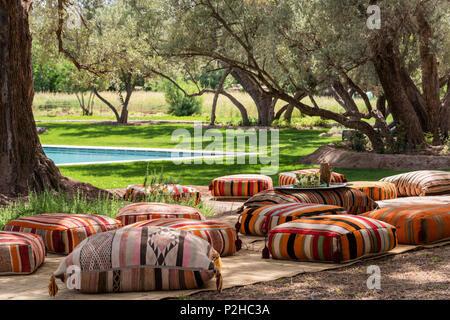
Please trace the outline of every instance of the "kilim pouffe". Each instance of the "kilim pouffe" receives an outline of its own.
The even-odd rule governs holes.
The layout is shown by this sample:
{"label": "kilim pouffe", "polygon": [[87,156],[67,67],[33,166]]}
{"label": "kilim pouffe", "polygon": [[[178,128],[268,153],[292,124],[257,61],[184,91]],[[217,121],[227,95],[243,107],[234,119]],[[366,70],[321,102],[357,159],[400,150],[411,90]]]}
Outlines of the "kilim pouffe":
{"label": "kilim pouffe", "polygon": [[36,234],[41,236],[47,251],[64,254],[68,254],[82,241],[86,238],[94,234],[116,229],[122,227],[121,222],[106,216],[97,215],[69,214],[55,213],[57,214],[41,214],[33,216],[24,217],[8,222],[3,230]]}
{"label": "kilim pouffe", "polygon": [[29,274],[33,272],[44,262],[46,253],[44,244],[41,237],[38,235],[18,232],[0,231],[0,275],[23,274]]}
{"label": "kilim pouffe", "polygon": [[[287,172],[278,173],[279,183],[280,186],[285,185],[290,185],[298,183],[296,176],[297,173],[307,174],[308,173],[315,173],[319,172],[319,169],[305,169],[301,170],[298,170]],[[346,177],[342,174],[336,172],[332,172],[331,181],[331,183],[343,183],[347,182],[347,181]]]}
{"label": "kilim pouffe", "polygon": [[248,235],[264,235],[276,226],[283,223],[298,219],[321,215],[347,214],[344,208],[330,205],[318,204],[288,203],[286,204],[270,205],[262,207],[254,207],[248,208],[242,212],[240,218],[239,216],[237,227],[240,233]]}
{"label": "kilim pouffe", "polygon": [[186,219],[154,219],[135,223],[127,226],[124,228],[137,228],[149,226],[165,227],[178,229],[186,231],[200,237],[209,242],[218,253],[222,256],[226,256],[233,255],[236,251],[240,249],[240,242],[236,243],[238,240],[235,227],[224,223],[209,221],[205,221]]}
{"label": "kilim pouffe", "polygon": [[417,204],[415,205],[407,205],[399,207],[389,207],[376,210],[362,214],[364,216],[384,221],[396,227],[398,240],[399,244],[419,244],[430,243],[450,238],[450,204]]}
{"label": "kilim pouffe", "polygon": [[347,183],[347,187],[354,188],[359,190],[364,193],[373,200],[377,201],[397,198],[397,189],[395,184],[389,182],[381,181],[353,181]]}
{"label": "kilim pouffe", "polygon": [[194,203],[197,204],[200,199],[200,192],[196,189],[192,187],[184,186],[177,184],[155,184],[144,187],[143,185],[139,184],[133,184],[128,186],[127,186],[125,195],[124,199],[128,201],[145,201],[149,195],[156,195],[167,196],[179,201],[184,198],[187,199],[194,199]]}
{"label": "kilim pouffe", "polygon": [[215,178],[210,184],[209,188],[213,197],[220,198],[220,197],[227,198],[237,198],[246,199],[264,190],[272,188],[273,184],[272,180],[269,176],[256,174],[238,174],[236,175],[232,175]]}
{"label": "kilim pouffe", "polygon": [[116,219],[120,220],[123,225],[127,225],[142,221],[154,219],[167,218],[179,218],[199,220],[206,220],[198,209],[191,207],[174,204],[170,204],[154,202],[144,202],[142,203],[136,203],[127,205],[121,208],[116,215]]}
{"label": "kilim pouffe", "polygon": [[[156,227],[144,227],[140,228],[123,228],[95,235],[86,239],[68,256],[61,263],[50,279],[49,292],[51,296],[55,296],[58,290],[54,279],[59,277],[63,282],[68,283],[80,292],[89,293],[111,293],[141,291],[191,289],[200,288],[216,275],[218,291],[222,289],[221,263],[220,256],[207,241],[188,232],[172,228]],[[73,269],[77,272],[72,276]]]}
{"label": "kilim pouffe", "polygon": [[263,257],[269,258],[269,251],[274,259],[288,259],[304,261],[315,261],[340,263],[369,255],[381,254],[394,248],[397,244],[396,235],[396,228],[382,221],[360,216],[344,215],[335,216],[331,215],[294,220],[280,225],[269,231],[268,246],[263,251]]}
{"label": "kilim pouffe", "polygon": [[368,197],[365,193],[353,188],[341,187],[341,188],[318,190],[300,190],[276,189],[266,190],[248,199],[238,211],[238,212],[243,210],[243,208],[254,207],[260,207],[268,205],[288,203],[314,203],[331,205],[344,208],[348,214],[359,214],[379,208],[375,201]]}
{"label": "kilim pouffe", "polygon": [[450,172],[434,170],[423,170],[419,171],[415,171],[382,178],[380,181],[390,182],[396,184],[398,196],[428,196],[448,194],[450,195]]}

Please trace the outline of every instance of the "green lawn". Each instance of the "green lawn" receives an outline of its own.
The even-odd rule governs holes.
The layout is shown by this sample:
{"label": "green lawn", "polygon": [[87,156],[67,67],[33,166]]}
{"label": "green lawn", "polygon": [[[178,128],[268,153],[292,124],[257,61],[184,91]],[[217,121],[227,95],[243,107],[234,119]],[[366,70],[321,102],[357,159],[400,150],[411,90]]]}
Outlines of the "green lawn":
{"label": "green lawn", "polygon": [[[165,124],[138,126],[122,126],[79,123],[42,123],[38,125],[48,127],[50,131],[40,136],[42,144],[132,147],[163,148],[174,148],[179,141],[171,141],[172,132],[178,128],[186,129],[193,133],[193,126],[186,124]],[[76,166],[61,166],[60,168],[63,174],[77,180],[87,182],[102,188],[122,188],[131,183],[143,183],[147,162],[134,162],[132,163]],[[242,173],[260,173],[261,164],[252,165],[248,164],[215,164],[211,165],[201,164],[183,164],[177,165],[170,161],[150,162],[150,170],[160,171],[162,167],[167,176],[179,177],[182,184],[201,185],[208,185],[213,178],[224,175]],[[279,172],[287,171],[310,167],[296,163],[300,157],[308,155],[322,145],[339,140],[338,138],[321,137],[318,135],[326,130],[303,130],[281,129],[279,134],[280,140]],[[335,170],[346,175],[349,180],[377,180],[385,176],[405,171],[362,169],[344,169],[336,168]],[[278,180],[276,174],[271,176],[276,184]],[[210,144],[206,142],[204,146]]]}

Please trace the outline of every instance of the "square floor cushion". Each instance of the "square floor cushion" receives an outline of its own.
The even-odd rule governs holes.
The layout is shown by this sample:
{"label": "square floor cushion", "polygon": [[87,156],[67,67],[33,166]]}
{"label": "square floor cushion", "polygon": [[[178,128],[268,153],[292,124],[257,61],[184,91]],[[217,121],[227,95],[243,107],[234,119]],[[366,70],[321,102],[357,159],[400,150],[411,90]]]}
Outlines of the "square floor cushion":
{"label": "square floor cushion", "polygon": [[403,244],[419,244],[430,243],[450,238],[450,204],[416,204],[412,205],[406,205],[398,207],[389,207],[380,209],[362,214],[364,216],[380,220],[395,226],[397,230],[398,243]]}
{"label": "square floor cushion", "polygon": [[248,235],[257,235],[264,236],[269,231],[276,226],[283,223],[298,219],[321,215],[347,214],[344,208],[330,205],[298,203],[285,203],[287,204],[270,205],[262,207],[253,207],[245,209],[241,214],[238,220],[236,227],[240,233]]}
{"label": "square floor cushion", "polygon": [[141,203],[136,203],[124,206],[120,209],[116,215],[116,219],[120,220],[123,225],[128,225],[136,222],[154,219],[167,218],[181,218],[199,220],[205,220],[205,218],[198,209],[192,207],[173,204],[154,202],[145,202]]}
{"label": "square floor cushion", "polygon": [[401,196],[426,196],[450,194],[450,172],[435,170],[420,170],[396,175],[383,178],[380,181],[390,182],[396,184],[398,195]]}
{"label": "square floor cushion", "polygon": [[[280,186],[285,185],[289,185],[293,184],[298,183],[296,176],[297,173],[303,173],[301,174],[312,173],[317,173],[321,170],[312,168],[313,169],[305,169],[286,172],[279,173],[278,176],[279,180],[279,184]],[[346,177],[342,174],[336,172],[332,172],[331,179],[330,183],[343,183],[347,182],[347,181]]]}
{"label": "square floor cushion", "polygon": [[152,195],[160,195],[169,197],[178,201],[183,198],[188,199],[194,199],[194,203],[197,204],[200,199],[200,192],[196,189],[192,187],[184,186],[177,184],[155,184],[144,187],[143,185],[139,184],[133,184],[127,186],[125,195],[124,199],[128,201],[133,201],[137,202],[142,201],[146,201]]}
{"label": "square floor cushion", "polygon": [[274,189],[263,191],[248,199],[238,211],[239,212],[248,207],[260,207],[268,205],[288,203],[311,203],[332,205],[344,208],[348,214],[359,214],[376,209],[378,206],[375,201],[370,198],[364,193],[359,190],[353,188],[341,187],[341,188],[321,190],[300,190]]}
{"label": "square floor cushion", "polygon": [[364,193],[368,196],[374,201],[378,201],[397,198],[397,189],[395,184],[389,182],[383,181],[352,181],[347,183],[347,187],[354,188],[359,190]]}
{"label": "square floor cushion", "polygon": [[28,274],[32,273],[44,262],[46,253],[45,246],[42,239],[39,235],[18,232],[0,231],[0,275],[23,274]]}
{"label": "square floor cushion", "polygon": [[[394,248],[397,244],[395,227],[382,221],[365,217],[350,215],[341,215],[337,216],[323,216],[300,219],[282,224],[269,231],[268,250],[274,259],[287,259],[305,261],[333,262],[338,263],[356,259],[364,256],[384,253]],[[269,258],[264,253],[268,248],[263,249],[263,257]]]}
{"label": "square floor cushion", "polygon": [[213,221],[205,221],[186,219],[175,219],[155,219],[138,222],[124,227],[125,228],[139,228],[149,226],[153,226],[173,228],[189,232],[209,242],[218,253],[222,256],[227,256],[232,255],[241,248],[241,244],[237,237],[235,227],[227,224]]}
{"label": "square floor cushion", "polygon": [[42,214],[21,218],[8,222],[4,228],[7,231],[23,232],[36,234],[41,236],[48,251],[63,254],[68,254],[82,241],[86,238],[94,234],[119,228],[122,226],[120,221],[106,216],[96,215],[74,214],[68,214],[57,213],[53,214]]}
{"label": "square floor cushion", "polygon": [[[50,279],[49,294],[54,297],[58,290],[54,278],[59,278],[81,292],[88,293],[110,293],[159,290],[171,290],[200,288],[216,275],[218,289],[221,290],[221,262],[219,254],[214,250],[208,242],[188,232],[171,228],[157,227],[144,227],[140,228],[123,228],[95,235],[86,239],[68,256],[61,263]],[[76,270],[76,274],[72,276],[70,269]]]}
{"label": "square floor cushion", "polygon": [[273,187],[273,183],[271,177],[265,175],[255,174],[238,174],[225,176],[214,178],[209,186],[212,196],[218,198],[222,197],[227,198],[247,198],[262,191]]}

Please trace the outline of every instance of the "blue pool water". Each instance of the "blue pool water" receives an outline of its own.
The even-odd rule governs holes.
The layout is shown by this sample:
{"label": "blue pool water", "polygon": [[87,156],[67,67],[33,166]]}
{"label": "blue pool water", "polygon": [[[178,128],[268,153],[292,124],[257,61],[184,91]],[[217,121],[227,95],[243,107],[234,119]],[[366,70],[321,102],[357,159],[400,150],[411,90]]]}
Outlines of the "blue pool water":
{"label": "blue pool water", "polygon": [[192,157],[199,157],[204,156],[200,153],[184,152],[158,151],[156,150],[132,150],[110,149],[85,148],[59,147],[44,146],[43,148],[46,155],[58,165],[65,164],[81,164],[96,163],[119,162],[140,161],[145,160],[149,161],[153,160],[170,159]]}

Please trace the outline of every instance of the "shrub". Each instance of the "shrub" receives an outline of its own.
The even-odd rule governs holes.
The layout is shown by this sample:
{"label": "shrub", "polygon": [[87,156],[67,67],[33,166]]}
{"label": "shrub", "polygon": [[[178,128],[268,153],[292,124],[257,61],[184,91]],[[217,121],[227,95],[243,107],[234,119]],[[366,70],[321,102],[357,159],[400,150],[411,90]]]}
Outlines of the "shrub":
{"label": "shrub", "polygon": [[[201,112],[202,102],[203,102],[201,97],[186,97],[185,94],[172,83],[169,81],[165,81],[164,84],[163,89],[167,103],[169,104],[169,113],[170,113],[176,116],[190,116]],[[183,81],[179,81],[180,86],[187,92],[191,93],[195,91],[190,85]]]}

